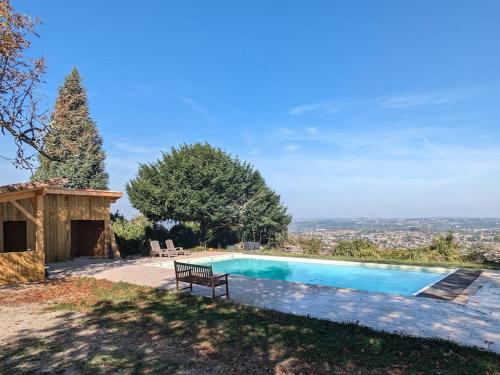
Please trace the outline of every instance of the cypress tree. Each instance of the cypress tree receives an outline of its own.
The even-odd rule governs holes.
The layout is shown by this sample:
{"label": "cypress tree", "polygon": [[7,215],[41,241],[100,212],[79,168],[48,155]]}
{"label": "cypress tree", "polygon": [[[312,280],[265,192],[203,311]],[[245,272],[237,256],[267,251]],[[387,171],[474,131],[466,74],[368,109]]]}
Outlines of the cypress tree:
{"label": "cypress tree", "polygon": [[44,138],[44,146],[48,153],[55,156],[57,161],[50,160],[41,155],[39,158],[40,164],[34,175],[33,180],[44,180],[57,177],[66,177],[69,181],[66,187],[73,188],[107,189],[108,183],[108,175],[105,170],[105,154],[102,148],[102,140],[94,122],[90,117],[86,91],[82,85],[79,71],[75,67],[65,79],[64,84],[60,87],[54,110],[48,130]]}

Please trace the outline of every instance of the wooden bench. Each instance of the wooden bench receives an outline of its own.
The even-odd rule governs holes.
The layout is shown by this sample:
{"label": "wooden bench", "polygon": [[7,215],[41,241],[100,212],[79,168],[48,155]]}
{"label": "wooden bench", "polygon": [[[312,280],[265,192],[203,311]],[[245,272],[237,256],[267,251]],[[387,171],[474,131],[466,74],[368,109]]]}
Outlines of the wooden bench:
{"label": "wooden bench", "polygon": [[[192,292],[193,288],[193,284],[212,288],[212,298],[225,296],[229,298],[228,278],[229,274],[214,275],[213,273],[212,266],[208,266],[185,263],[174,261],[175,272],[176,276],[176,285],[177,291],[189,288]],[[215,287],[225,285],[225,293],[216,296],[215,291]],[[190,285],[183,288],[179,288],[179,282],[189,283]]]}

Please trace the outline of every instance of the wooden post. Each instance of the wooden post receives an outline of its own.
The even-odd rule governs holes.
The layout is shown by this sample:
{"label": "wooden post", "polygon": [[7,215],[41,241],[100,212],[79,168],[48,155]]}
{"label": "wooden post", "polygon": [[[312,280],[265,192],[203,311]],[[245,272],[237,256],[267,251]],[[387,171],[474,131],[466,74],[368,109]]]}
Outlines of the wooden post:
{"label": "wooden post", "polygon": [[44,253],[44,242],[45,244],[44,237],[44,195],[37,195],[36,200],[36,220],[37,218],[36,225],[36,251]]}
{"label": "wooden post", "polygon": [[39,270],[42,281],[45,277],[45,251],[44,244],[45,246],[44,229],[44,195],[40,194],[37,194],[36,199],[36,245],[35,249],[40,263],[39,266],[41,269]]}
{"label": "wooden post", "polygon": [[104,226],[104,243],[105,241],[104,250],[104,258],[113,258],[115,254],[114,253],[112,248],[111,233],[110,213],[109,210],[109,201],[108,203],[108,208],[105,209]]}
{"label": "wooden post", "polygon": [[117,243],[116,240],[115,234],[110,223],[110,227],[111,245],[112,253],[114,254],[114,258],[118,258],[117,259],[121,258],[121,254]]}

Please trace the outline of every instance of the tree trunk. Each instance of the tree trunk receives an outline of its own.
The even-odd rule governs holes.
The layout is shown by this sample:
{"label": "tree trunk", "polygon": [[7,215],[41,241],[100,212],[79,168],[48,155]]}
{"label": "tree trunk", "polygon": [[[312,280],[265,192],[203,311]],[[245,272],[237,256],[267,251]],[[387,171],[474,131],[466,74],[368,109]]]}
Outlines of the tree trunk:
{"label": "tree trunk", "polygon": [[207,239],[207,237],[208,229],[206,223],[202,222],[200,222],[200,232],[199,230],[200,238],[200,245],[205,247],[206,250]]}

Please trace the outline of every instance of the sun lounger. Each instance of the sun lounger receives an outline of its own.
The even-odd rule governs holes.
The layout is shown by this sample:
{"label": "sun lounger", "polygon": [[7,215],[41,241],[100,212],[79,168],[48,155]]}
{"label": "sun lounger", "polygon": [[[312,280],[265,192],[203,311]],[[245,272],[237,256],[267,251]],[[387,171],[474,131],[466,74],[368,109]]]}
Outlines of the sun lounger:
{"label": "sun lounger", "polygon": [[160,257],[166,256],[168,257],[175,256],[178,254],[175,252],[173,252],[167,249],[161,249],[159,241],[154,240],[150,240],[151,253],[149,254],[153,257],[157,255]]}
{"label": "sun lounger", "polygon": [[188,250],[184,250],[183,247],[176,247],[171,239],[169,239],[165,241],[166,246],[168,251],[174,252],[178,255],[190,255],[192,251]]}

